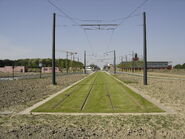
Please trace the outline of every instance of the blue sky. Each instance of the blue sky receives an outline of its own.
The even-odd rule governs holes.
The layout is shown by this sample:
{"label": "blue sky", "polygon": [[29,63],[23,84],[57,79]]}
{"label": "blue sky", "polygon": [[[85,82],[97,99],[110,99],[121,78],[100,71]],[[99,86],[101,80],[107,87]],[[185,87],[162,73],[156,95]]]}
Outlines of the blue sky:
{"label": "blue sky", "polygon": [[[74,24],[96,23],[98,22],[86,22],[75,19],[75,23],[66,17],[54,7],[49,4],[47,0],[0,0],[0,59],[37,58],[42,58],[51,57],[51,50],[52,16],[53,12],[57,13],[56,46],[56,50],[65,50],[77,52],[81,62],[83,59],[83,51],[86,50],[88,56],[87,58],[88,64],[92,63],[101,65],[113,62],[111,54],[105,57],[103,53],[107,51],[116,50],[117,58],[117,63],[120,62],[120,57],[130,54],[132,51],[136,52],[140,55],[142,55],[143,47],[142,16],[142,12],[145,11],[147,15],[147,28],[148,50],[148,59],[153,61],[158,60],[167,61],[171,61],[175,64],[185,62],[185,58],[184,54],[185,50],[185,0],[150,0],[142,7],[135,12],[133,17],[126,20],[115,30],[112,36],[112,41],[110,41],[111,31],[104,30],[104,31],[95,30],[91,31],[86,31],[87,33],[90,44],[88,42],[85,33],[80,27]],[[125,17],[145,0],[50,0],[72,17],[87,20],[110,20]],[[56,58],[65,58],[65,54],[60,52],[56,52]],[[101,23],[118,23],[121,21],[116,21],[112,22],[108,21],[102,21]],[[99,61],[96,59],[101,59],[103,58],[110,58],[110,60]]]}

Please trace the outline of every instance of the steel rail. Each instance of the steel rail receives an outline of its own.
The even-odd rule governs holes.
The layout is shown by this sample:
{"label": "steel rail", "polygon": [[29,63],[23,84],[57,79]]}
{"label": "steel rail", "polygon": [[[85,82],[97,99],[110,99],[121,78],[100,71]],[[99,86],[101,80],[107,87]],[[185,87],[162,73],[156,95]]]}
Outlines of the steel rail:
{"label": "steel rail", "polygon": [[[58,106],[63,104],[67,98],[71,96],[75,91],[76,90],[77,90],[82,86],[80,85],[85,85],[83,84],[76,84],[76,85],[72,87],[72,89],[69,93],[65,94],[65,97],[58,102],[58,103],[53,106],[52,107],[52,108],[56,108]],[[88,78],[87,77],[87,79],[88,79]]]}
{"label": "steel rail", "polygon": [[87,95],[86,96],[84,102],[82,103],[81,110],[81,112],[84,108],[88,98],[94,86],[94,84],[97,78],[97,73],[90,88]]}
{"label": "steel rail", "polygon": [[108,82],[104,81],[104,88],[106,92],[107,95],[105,96],[107,96],[109,100],[113,111],[115,111],[112,101],[109,91],[107,87],[107,83]]}

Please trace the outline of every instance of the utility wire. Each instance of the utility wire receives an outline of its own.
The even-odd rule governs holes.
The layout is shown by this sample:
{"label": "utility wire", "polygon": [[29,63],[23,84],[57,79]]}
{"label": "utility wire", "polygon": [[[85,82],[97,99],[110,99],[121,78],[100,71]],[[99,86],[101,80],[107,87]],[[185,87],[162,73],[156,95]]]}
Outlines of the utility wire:
{"label": "utility wire", "polygon": [[115,30],[112,30],[110,37],[108,41],[107,48],[108,50],[110,47],[110,45],[112,41]]}
{"label": "utility wire", "polygon": [[[145,5],[149,0],[146,0],[144,1],[138,6],[128,14],[128,16],[121,18],[114,19],[108,20],[91,20],[85,19],[75,18],[71,16],[65,12],[64,11],[63,9],[59,7],[50,0],[48,0],[49,4],[50,4],[61,12],[64,16],[65,17],[71,20],[76,24],[78,25],[80,24],[76,21],[92,22],[102,22],[104,21],[109,22],[120,21],[120,20],[122,21],[118,24],[120,25],[127,19],[133,17],[141,15],[139,14],[133,15],[133,14]],[[60,16],[62,16],[61,14]]]}
{"label": "utility wire", "polygon": [[102,20],[92,19],[83,19],[75,17],[70,16],[70,15],[65,12],[63,11],[65,10],[63,10],[57,6],[52,2],[50,1],[52,0],[47,0],[51,3],[52,3],[53,6],[58,9],[59,8],[61,12],[62,10],[62,14],[64,14],[63,18],[64,17],[78,21],[87,22],[111,22],[120,21],[121,19],[121,21],[132,17],[139,16],[137,13],[137,15],[133,15],[133,13],[134,13],[143,6],[144,6],[144,4],[148,1],[150,0],[146,0],[143,2],[131,12],[128,16],[120,18],[110,19],[111,20],[106,20],[100,19]]}
{"label": "utility wire", "polygon": [[[121,23],[120,21],[119,26],[127,19],[131,17],[132,15],[133,17],[133,14],[145,5],[149,0],[146,0],[144,1],[132,11],[127,15],[129,16],[127,16],[121,20]],[[117,25],[116,30],[118,27]]]}
{"label": "utility wire", "polygon": [[48,3],[54,7],[62,13],[65,17],[69,19],[76,24],[79,25],[79,24],[78,21],[77,23],[75,19],[62,10],[62,9],[52,2],[50,1],[52,0],[48,0]]}
{"label": "utility wire", "polygon": [[110,20],[84,20],[77,18],[75,18],[71,16],[65,12],[63,11],[65,10],[63,10],[52,2],[50,1],[52,0],[48,0],[49,4],[50,4],[61,12],[65,17],[69,19],[74,23],[79,26],[80,26],[81,30],[82,28],[88,42],[90,48],[92,49],[92,44],[91,44],[87,33],[85,29],[81,26],[80,25],[76,20],[81,21],[96,21],[100,22],[105,21],[109,21],[114,22],[112,21],[117,21],[121,20],[118,26],[116,26],[114,30],[112,32],[110,38],[108,42],[107,47],[108,49],[110,46],[110,44],[112,40],[114,33],[117,28],[123,24],[123,22],[129,18],[136,16],[139,16],[137,15],[133,15],[133,14],[146,4],[149,0],[145,0],[138,6],[128,14],[128,16],[121,18],[114,19]]}
{"label": "utility wire", "polygon": [[83,31],[86,37],[88,43],[92,51],[92,43],[90,42],[88,34],[87,34],[86,30],[83,29]]}
{"label": "utility wire", "polygon": [[92,43],[91,45],[87,32],[82,28],[84,27],[81,27],[79,23],[72,17],[65,12],[59,7],[57,6],[52,2],[50,1],[52,0],[48,0],[49,5],[50,4],[58,10],[63,14],[66,16],[64,17],[66,17],[72,21],[74,23],[80,27],[83,31],[86,37],[88,43],[91,50],[93,50],[92,47]]}
{"label": "utility wire", "polygon": [[[124,17],[121,21],[118,26],[115,27],[115,29],[111,35],[110,41],[109,42],[111,43],[114,33],[117,28],[122,25],[125,20],[130,18],[134,16],[139,16],[137,15],[132,15],[136,12],[148,2],[150,0],[146,0],[144,1],[132,11],[127,15],[129,16]],[[110,44],[108,44],[107,48],[110,47]]]}
{"label": "utility wire", "polygon": [[84,22],[114,22],[118,21],[122,20],[120,21],[127,19],[138,16],[142,15],[140,14],[135,14],[137,15],[128,16],[130,17],[126,16],[127,17],[118,18],[107,20],[103,19],[101,20],[91,19],[93,20],[87,19],[78,19],[77,17],[77,20]]}

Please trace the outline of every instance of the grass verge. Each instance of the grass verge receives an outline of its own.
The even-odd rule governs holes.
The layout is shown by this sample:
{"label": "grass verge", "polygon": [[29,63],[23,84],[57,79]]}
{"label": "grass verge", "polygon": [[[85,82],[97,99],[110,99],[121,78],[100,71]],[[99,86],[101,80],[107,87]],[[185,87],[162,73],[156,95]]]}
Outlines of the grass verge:
{"label": "grass verge", "polygon": [[[44,104],[33,110],[32,112],[75,112],[80,113],[78,112],[87,113],[146,113],[165,112],[159,108],[138,94],[137,94],[130,89],[119,82],[109,75],[103,72],[96,72],[84,80],[69,89],[50,100]],[[83,105],[83,110],[82,108]]]}

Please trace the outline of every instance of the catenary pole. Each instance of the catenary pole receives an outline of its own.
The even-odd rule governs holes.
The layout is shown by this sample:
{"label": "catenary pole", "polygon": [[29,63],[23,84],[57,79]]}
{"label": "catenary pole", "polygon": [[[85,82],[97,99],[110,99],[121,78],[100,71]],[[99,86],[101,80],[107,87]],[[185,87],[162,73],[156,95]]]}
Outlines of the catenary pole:
{"label": "catenary pole", "polygon": [[56,13],[54,13],[53,16],[53,27],[52,42],[52,84],[55,85],[56,85],[56,81],[55,68],[55,34],[56,20]]}
{"label": "catenary pole", "polygon": [[84,51],[84,72],[86,75],[86,51]]}
{"label": "catenary pole", "polygon": [[68,68],[69,64],[68,57],[68,52],[66,52],[66,71],[68,75],[68,71],[69,67]]}
{"label": "catenary pole", "polygon": [[134,72],[134,51],[132,51],[132,72]]}
{"label": "catenary pole", "polygon": [[147,46],[146,31],[146,14],[147,13],[143,12],[143,48],[144,46],[143,51],[143,57],[144,61],[143,76],[143,81],[144,85],[147,85]]}
{"label": "catenary pole", "polygon": [[74,62],[75,58],[75,54],[73,52],[73,61],[72,59],[73,64],[72,62],[72,67],[73,69],[72,69],[74,73],[74,68],[75,66]]}
{"label": "catenary pole", "polygon": [[116,74],[116,53],[114,49],[114,74]]}
{"label": "catenary pole", "polygon": [[121,65],[122,69],[122,73],[123,71],[123,67],[124,69],[123,64],[123,55],[121,58],[121,63],[122,63]]}
{"label": "catenary pole", "polygon": [[127,55],[125,55],[125,59],[127,67],[126,68],[126,73],[128,69],[129,68],[127,62]]}
{"label": "catenary pole", "polygon": [[13,61],[12,72],[12,76],[14,80],[14,73],[15,65],[15,61]]}

